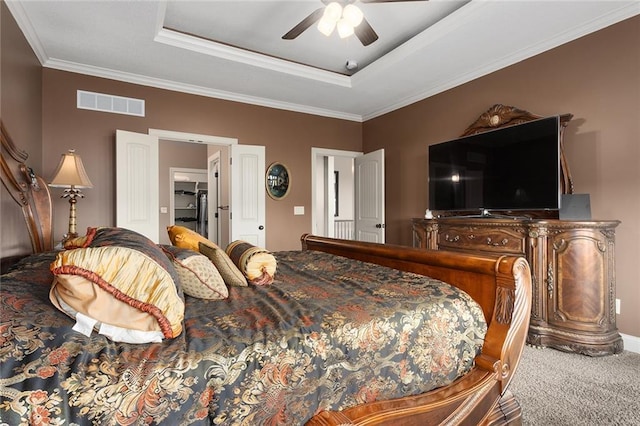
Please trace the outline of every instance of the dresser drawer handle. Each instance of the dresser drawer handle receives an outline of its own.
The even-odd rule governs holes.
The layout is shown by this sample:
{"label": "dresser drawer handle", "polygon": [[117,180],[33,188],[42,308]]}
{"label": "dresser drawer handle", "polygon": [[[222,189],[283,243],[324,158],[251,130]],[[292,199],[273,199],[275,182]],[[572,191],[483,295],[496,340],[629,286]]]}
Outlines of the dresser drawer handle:
{"label": "dresser drawer handle", "polygon": [[460,239],[459,235],[457,235],[453,237],[451,237],[447,234],[445,234],[445,241],[450,242],[458,242]]}
{"label": "dresser drawer handle", "polygon": [[504,246],[508,243],[508,239],[505,238],[498,242],[493,242],[493,241],[489,236],[487,239],[487,245],[494,246]]}

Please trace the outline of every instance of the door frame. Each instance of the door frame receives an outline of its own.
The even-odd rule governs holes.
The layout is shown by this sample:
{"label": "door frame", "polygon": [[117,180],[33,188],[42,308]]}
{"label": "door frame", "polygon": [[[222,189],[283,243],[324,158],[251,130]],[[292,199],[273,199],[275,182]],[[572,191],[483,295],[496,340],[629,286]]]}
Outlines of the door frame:
{"label": "door frame", "polygon": [[[156,136],[160,140],[164,140],[200,144],[224,146],[228,147],[228,154],[231,155],[231,146],[240,144],[238,138],[226,137],[184,132],[162,129],[148,128],[148,135]],[[218,233],[217,237],[219,242],[222,243],[222,218],[218,217]],[[229,168],[226,191],[230,195],[231,172]],[[230,223],[228,223],[229,227],[226,237],[230,237],[231,233]],[[207,158],[207,170],[209,166],[209,158]]]}
{"label": "door frame", "polygon": [[[319,160],[325,157],[338,157],[355,158],[363,155],[363,152],[311,147],[311,195],[312,199],[311,204],[311,224],[312,234],[319,235],[318,230],[318,221],[321,220],[326,221],[325,217],[318,218],[316,213],[317,205],[317,197],[320,196],[318,186],[319,183],[316,178],[318,171],[317,169]],[[327,210],[325,205],[324,213],[326,216]],[[324,236],[326,236],[327,232],[323,232]]]}
{"label": "door frame", "polygon": [[220,145],[234,145],[239,143],[237,138],[225,137],[191,133],[149,128],[147,134],[158,137],[158,139],[192,143]]}

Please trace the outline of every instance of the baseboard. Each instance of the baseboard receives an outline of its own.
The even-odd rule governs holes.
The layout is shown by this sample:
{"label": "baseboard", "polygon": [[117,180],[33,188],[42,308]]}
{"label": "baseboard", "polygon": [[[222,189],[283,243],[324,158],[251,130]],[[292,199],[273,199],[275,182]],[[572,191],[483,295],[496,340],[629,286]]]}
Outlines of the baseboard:
{"label": "baseboard", "polygon": [[640,355],[640,337],[633,336],[620,333],[621,336],[623,341],[624,346],[624,350],[632,352],[639,353]]}

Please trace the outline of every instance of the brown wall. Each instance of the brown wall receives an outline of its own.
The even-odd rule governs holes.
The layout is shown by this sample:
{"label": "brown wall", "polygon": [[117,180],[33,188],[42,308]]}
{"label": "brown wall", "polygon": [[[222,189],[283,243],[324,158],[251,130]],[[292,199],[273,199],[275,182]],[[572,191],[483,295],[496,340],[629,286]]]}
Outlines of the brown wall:
{"label": "brown wall", "polygon": [[[266,146],[266,165],[278,160],[289,166],[294,182],[290,194],[281,201],[266,198],[266,247],[271,250],[299,249],[299,236],[311,230],[311,147],[315,147],[361,151],[362,127],[360,123],[321,117],[186,94],[45,68],[43,75],[43,157],[53,159],[44,163],[44,178],[50,178],[55,169],[59,155],[72,147],[78,151],[95,188],[84,190],[86,198],[78,202],[78,230],[81,234],[87,226],[115,225],[115,129],[146,133],[150,128],[235,138],[242,144]],[[76,90],[81,90],[142,99],[146,101],[146,118],[76,109]],[[55,211],[54,226],[55,236],[61,238],[66,231],[68,203],[55,197]],[[305,206],[305,216],[293,216],[293,206]]]}
{"label": "brown wall", "polygon": [[427,145],[455,138],[483,112],[496,103],[518,107],[543,116],[571,113],[575,116],[568,126],[565,138],[566,153],[577,193],[590,193],[593,219],[615,219],[623,221],[616,231],[617,298],[621,299],[621,313],[618,317],[618,328],[624,333],[640,337],[640,220],[640,64],[640,17],[636,17],[507,68],[381,117],[367,121],[363,127],[364,152],[385,148],[386,162],[386,218],[387,242],[411,245],[410,218],[423,216],[428,205]]}
{"label": "brown wall", "polygon": [[[30,155],[26,163],[38,173],[42,173],[42,112],[42,67],[13,18],[5,3],[0,2],[0,117],[16,145]],[[20,211],[4,187],[0,191],[0,232],[2,239],[0,250],[0,256],[9,256],[31,251],[31,243],[25,231],[24,220]]]}

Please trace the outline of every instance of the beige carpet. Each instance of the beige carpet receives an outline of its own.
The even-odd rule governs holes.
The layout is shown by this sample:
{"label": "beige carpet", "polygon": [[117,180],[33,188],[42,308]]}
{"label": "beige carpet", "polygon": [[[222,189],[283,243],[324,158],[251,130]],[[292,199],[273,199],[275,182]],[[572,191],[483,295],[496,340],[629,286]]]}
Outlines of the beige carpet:
{"label": "beige carpet", "polygon": [[523,357],[510,387],[522,407],[524,425],[567,426],[594,426],[607,425],[640,426],[640,354],[626,351],[620,354],[603,357],[591,357],[563,352],[547,348],[542,349],[526,346]]}

